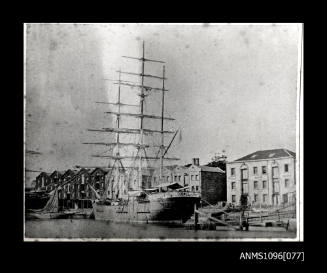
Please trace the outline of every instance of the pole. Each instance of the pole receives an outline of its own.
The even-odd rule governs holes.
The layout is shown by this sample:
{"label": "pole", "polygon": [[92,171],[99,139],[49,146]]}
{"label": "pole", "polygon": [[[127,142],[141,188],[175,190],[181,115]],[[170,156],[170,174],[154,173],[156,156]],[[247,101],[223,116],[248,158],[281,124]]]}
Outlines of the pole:
{"label": "pole", "polygon": [[197,205],[195,202],[194,207],[194,230],[197,230],[198,224],[198,216],[197,209]]}
{"label": "pole", "polygon": [[[140,144],[143,145],[143,121],[144,103],[144,69],[145,63],[144,59],[145,51],[145,45],[143,40],[142,51],[142,68],[141,83],[141,87],[140,106],[141,111],[140,124]],[[139,179],[138,188],[140,189],[142,185],[142,156],[140,152],[139,157]]]}
{"label": "pole", "polygon": [[161,125],[161,150],[160,167],[160,180],[162,184],[162,178],[163,166],[164,148],[164,99],[165,81],[164,83],[165,75],[165,66],[163,66],[163,78],[162,95],[162,102]]}

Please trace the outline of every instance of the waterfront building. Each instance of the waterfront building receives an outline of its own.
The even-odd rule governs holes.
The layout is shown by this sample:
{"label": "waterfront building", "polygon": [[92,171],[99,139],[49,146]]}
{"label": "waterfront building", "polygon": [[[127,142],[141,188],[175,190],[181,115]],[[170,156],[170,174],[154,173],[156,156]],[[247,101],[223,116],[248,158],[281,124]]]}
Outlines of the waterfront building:
{"label": "waterfront building", "polygon": [[189,189],[194,192],[198,192],[204,202],[204,205],[208,204],[217,204],[215,203],[226,201],[226,175],[224,171],[217,167],[211,167],[199,164],[199,159],[195,158],[192,165],[188,167],[187,172],[187,179],[186,179]]}
{"label": "waterfront building", "polygon": [[[86,208],[91,207],[90,201],[94,199],[95,195],[88,184],[95,185],[99,185],[94,181],[97,173],[96,169],[92,170],[91,169],[81,168],[79,171],[75,170],[67,170],[61,178],[61,185],[59,188],[59,206],[65,208]],[[94,176],[90,175],[95,172]]]}
{"label": "waterfront building", "polygon": [[62,178],[64,173],[65,172],[56,170],[54,171],[50,174],[50,182],[47,188],[48,191],[52,191],[57,186],[61,184],[62,182]]}
{"label": "waterfront building", "polygon": [[[178,183],[183,187],[187,187],[185,190],[194,192],[199,194],[204,201],[205,199],[204,206],[206,203],[215,204],[221,201],[226,201],[226,175],[224,171],[217,167],[212,167],[201,165],[199,163],[199,158],[193,158],[192,164],[188,164],[184,166],[173,165],[171,166],[165,166],[162,171],[163,181],[162,183]],[[160,172],[157,168],[154,172],[152,179],[152,186],[154,187],[159,185]]]}
{"label": "waterfront building", "polygon": [[227,162],[227,202],[232,204],[239,205],[241,194],[244,194],[247,198],[248,204],[255,206],[277,206],[294,202],[295,200],[296,174],[295,176],[296,157],[295,153],[286,149],[275,149],[273,150],[264,150],[255,152],[231,162]]}
{"label": "waterfront building", "polygon": [[51,179],[50,181],[50,176],[46,172],[42,172],[36,177],[35,184],[35,191],[46,191],[48,186],[49,186]]}
{"label": "waterfront building", "polygon": [[[88,179],[87,181],[89,182],[100,195],[104,193],[105,189],[105,182],[106,176],[108,173],[108,171],[102,168],[96,168],[92,170],[89,170],[89,176],[85,173],[84,177]],[[83,179],[84,181],[84,178]]]}

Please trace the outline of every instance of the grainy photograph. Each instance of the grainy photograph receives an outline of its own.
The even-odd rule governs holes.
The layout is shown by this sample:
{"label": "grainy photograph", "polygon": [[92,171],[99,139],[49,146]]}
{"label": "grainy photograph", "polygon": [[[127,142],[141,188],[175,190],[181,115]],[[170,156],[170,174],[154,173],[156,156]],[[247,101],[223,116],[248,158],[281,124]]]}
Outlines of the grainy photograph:
{"label": "grainy photograph", "polygon": [[303,208],[302,145],[303,141],[302,126],[303,23],[244,24],[190,23],[185,24],[149,23],[145,24],[127,23],[25,23],[24,29],[24,241],[303,241]]}

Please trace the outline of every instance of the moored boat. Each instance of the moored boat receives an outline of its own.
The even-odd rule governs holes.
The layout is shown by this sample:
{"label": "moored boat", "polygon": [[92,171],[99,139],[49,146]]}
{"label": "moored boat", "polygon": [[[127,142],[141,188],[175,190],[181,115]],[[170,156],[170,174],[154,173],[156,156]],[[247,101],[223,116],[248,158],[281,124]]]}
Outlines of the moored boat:
{"label": "moored boat", "polygon": [[199,204],[200,198],[198,195],[186,192],[170,191],[165,192],[147,193],[144,191],[139,191],[129,195],[128,199],[116,201],[110,200],[93,202],[95,219],[100,220],[108,220],[118,222],[152,223],[173,224],[182,224],[190,218],[194,211],[194,204]]}
{"label": "moored boat", "polygon": [[[179,191],[183,186],[176,182],[170,184],[163,176],[164,162],[180,159],[175,157],[168,157],[167,153],[179,130],[165,130],[164,121],[174,121],[172,117],[165,116],[164,105],[165,92],[169,91],[165,88],[165,65],[162,66],[162,76],[154,75],[145,73],[145,62],[165,63],[161,61],[145,58],[144,41],[143,50],[141,58],[122,56],[142,63],[142,73],[126,72],[119,70],[119,79],[114,83],[118,85],[118,97],[116,102],[100,102],[115,107],[104,113],[116,116],[116,126],[108,128],[96,129],[87,129],[93,132],[110,134],[114,136],[115,141],[101,142],[85,143],[83,144],[104,145],[110,147],[109,154],[93,155],[93,157],[109,159],[108,167],[109,171],[104,192],[99,193],[89,184],[97,197],[93,204],[95,220],[108,220],[118,222],[163,223],[183,223],[194,213],[194,204],[200,203],[200,197],[192,193]],[[145,112],[145,98],[151,95],[151,93],[158,93],[161,98],[161,115]],[[140,91],[135,94],[140,98],[137,104],[121,103],[121,87],[136,89]],[[139,83],[132,82],[120,79],[122,74],[142,77]],[[145,79],[162,80],[162,87],[152,87],[149,82],[145,84]],[[158,180],[159,185],[152,185],[152,179],[153,173],[157,168],[160,172]],[[145,126],[145,119],[152,121],[161,120],[160,131],[155,124],[150,123]],[[141,122],[136,127],[127,121],[128,117]],[[166,145],[165,139],[170,134],[174,135]],[[128,112],[125,107],[134,107]],[[121,122],[126,122],[126,126],[121,127]],[[157,106],[153,111],[158,110]],[[138,109],[137,114],[134,109]],[[134,135],[138,135],[137,140]],[[122,106],[125,110],[121,111]],[[145,128],[150,126],[153,128]]]}

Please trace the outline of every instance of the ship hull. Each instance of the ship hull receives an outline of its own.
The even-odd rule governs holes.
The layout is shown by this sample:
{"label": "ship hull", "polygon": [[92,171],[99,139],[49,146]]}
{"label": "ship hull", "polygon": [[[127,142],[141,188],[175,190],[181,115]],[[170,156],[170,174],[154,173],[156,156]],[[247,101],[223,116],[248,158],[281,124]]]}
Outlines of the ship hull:
{"label": "ship hull", "polygon": [[102,220],[118,222],[147,223],[167,223],[181,224],[190,218],[194,211],[194,204],[199,202],[200,198],[196,197],[177,197],[172,197],[152,198],[146,201],[140,201],[135,198],[128,200],[127,204],[120,204],[112,205],[97,203],[93,203],[94,213],[95,220]]}
{"label": "ship hull", "polygon": [[40,209],[44,207],[50,198],[51,197],[47,194],[43,193],[26,193],[25,196],[25,210],[38,209]]}
{"label": "ship hull", "polygon": [[26,214],[26,219],[66,219],[70,217],[70,214],[61,212],[45,213],[39,212],[41,213],[34,212],[30,212]]}

